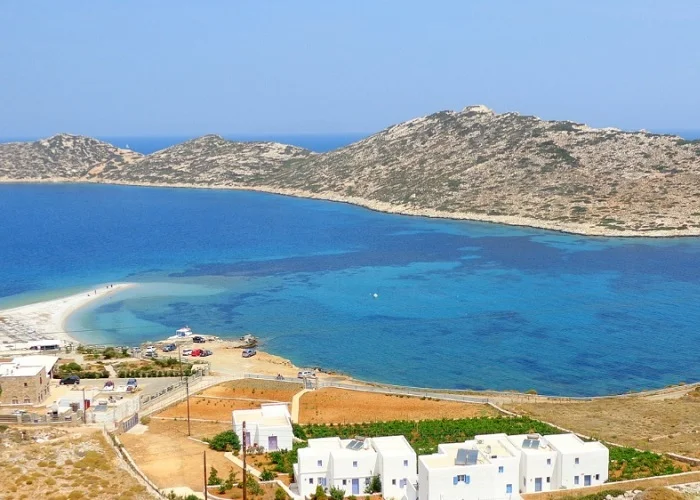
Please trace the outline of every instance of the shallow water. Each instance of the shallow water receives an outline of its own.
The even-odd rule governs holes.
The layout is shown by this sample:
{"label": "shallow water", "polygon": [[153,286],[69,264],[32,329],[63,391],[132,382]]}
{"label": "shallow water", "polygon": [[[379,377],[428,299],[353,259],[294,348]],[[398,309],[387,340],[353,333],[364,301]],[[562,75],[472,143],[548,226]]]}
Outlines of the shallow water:
{"label": "shallow water", "polygon": [[103,283],[130,281],[144,284],[107,303],[86,308],[69,321],[75,336],[85,341],[130,344],[166,337],[186,323],[197,332],[236,336],[249,331],[263,338],[265,349],[303,365],[318,365],[343,371],[362,379],[420,386],[535,390],[546,394],[596,395],[700,380],[697,352],[700,345],[700,239],[619,239],[591,238],[523,228],[382,214],[349,205],[248,192],[85,185],[0,185],[0,308]]}

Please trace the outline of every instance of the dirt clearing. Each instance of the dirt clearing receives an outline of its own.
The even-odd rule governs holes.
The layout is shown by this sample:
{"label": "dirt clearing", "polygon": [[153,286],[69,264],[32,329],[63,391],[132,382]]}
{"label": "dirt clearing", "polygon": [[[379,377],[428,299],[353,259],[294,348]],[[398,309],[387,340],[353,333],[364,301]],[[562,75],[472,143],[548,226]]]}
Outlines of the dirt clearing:
{"label": "dirt clearing", "polygon": [[500,413],[487,405],[433,400],[416,397],[389,395],[329,388],[303,394],[300,401],[300,423],[358,423],[376,421],[437,419],[444,418],[466,418],[480,416],[495,416]]}
{"label": "dirt clearing", "polygon": [[[261,403],[272,402],[286,402],[291,404],[292,396],[301,390],[301,384],[249,379],[244,379],[225,383],[208,389],[190,398],[190,418],[212,420],[230,423],[232,418],[231,411],[238,409],[250,409],[259,408]],[[156,417],[179,418],[187,418],[187,405],[184,401],[159,413]]]}
{"label": "dirt clearing", "polygon": [[[187,485],[195,491],[203,491],[203,452],[207,451],[207,467],[216,467],[220,477],[226,477],[231,467],[238,473],[240,479],[242,471],[226,458],[223,453],[210,450],[207,445],[187,438],[187,423],[182,421],[151,420],[145,433],[139,435],[126,433],[120,436],[121,441],[141,470],[161,489]],[[224,430],[229,430],[230,426],[203,422],[192,422],[192,436],[198,439],[210,437]]]}
{"label": "dirt clearing", "polygon": [[553,403],[524,403],[505,405],[507,409],[562,426],[580,433],[624,445],[659,452],[673,452],[692,457],[700,458],[700,398],[687,396],[664,400],[632,397],[603,399],[585,402]]}

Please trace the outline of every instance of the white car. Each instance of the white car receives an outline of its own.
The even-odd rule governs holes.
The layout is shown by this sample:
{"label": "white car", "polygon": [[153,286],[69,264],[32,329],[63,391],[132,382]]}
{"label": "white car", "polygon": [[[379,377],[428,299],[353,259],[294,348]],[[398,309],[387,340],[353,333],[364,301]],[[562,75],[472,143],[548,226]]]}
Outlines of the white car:
{"label": "white car", "polygon": [[192,349],[186,348],[188,349],[183,349],[181,353],[182,353],[183,356],[190,356],[192,352]]}
{"label": "white car", "polygon": [[297,377],[300,378],[316,378],[316,374],[312,371],[308,370],[303,370],[305,371],[299,371]]}

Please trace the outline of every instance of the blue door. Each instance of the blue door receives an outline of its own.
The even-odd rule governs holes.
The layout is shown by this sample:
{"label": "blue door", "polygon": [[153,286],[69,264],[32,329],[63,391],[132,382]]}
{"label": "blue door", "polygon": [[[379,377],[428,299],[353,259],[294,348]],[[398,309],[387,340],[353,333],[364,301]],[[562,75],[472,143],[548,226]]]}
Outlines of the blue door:
{"label": "blue door", "polygon": [[541,492],[542,490],[542,478],[535,478],[535,492]]}
{"label": "blue door", "polygon": [[584,486],[591,486],[591,475],[585,475],[584,478]]}
{"label": "blue door", "polygon": [[352,479],[352,493],[353,495],[357,495],[360,493],[359,488],[359,479],[355,478],[356,479]]}

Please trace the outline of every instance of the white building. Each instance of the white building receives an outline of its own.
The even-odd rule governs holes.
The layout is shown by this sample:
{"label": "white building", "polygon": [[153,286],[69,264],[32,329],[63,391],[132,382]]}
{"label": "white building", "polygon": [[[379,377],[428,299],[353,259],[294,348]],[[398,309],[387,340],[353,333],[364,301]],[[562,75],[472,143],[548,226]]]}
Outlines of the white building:
{"label": "white building", "polygon": [[430,455],[421,455],[418,460],[418,500],[508,499],[518,497],[518,483],[520,459],[520,452],[514,447],[505,434],[479,435],[473,440],[462,443],[440,444],[437,453]]}
{"label": "white building", "polygon": [[304,497],[312,496],[319,484],[328,489],[335,487],[345,491],[346,496],[363,494],[375,475],[380,476],[383,497],[407,500],[415,500],[416,468],[416,453],[402,435],[390,437],[346,439],[342,440],[336,437],[331,438],[309,439],[307,448],[298,449],[298,463],[294,465],[294,475],[300,495]]}
{"label": "white building", "polygon": [[522,454],[520,469],[520,490],[524,493],[562,489],[570,489],[603,484],[608,480],[609,449],[599,442],[585,442],[573,434],[565,434],[541,436],[536,434],[511,436],[510,440],[513,445],[520,449]]}
{"label": "white building", "polygon": [[293,434],[291,417],[286,403],[261,404],[261,408],[252,410],[236,410],[232,411],[233,429],[243,444],[243,422],[246,422],[246,431],[245,442],[247,446],[257,445],[263,447],[265,451],[292,450]]}

